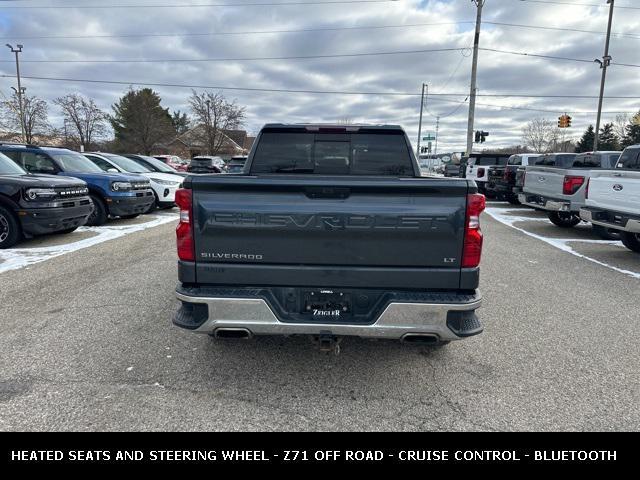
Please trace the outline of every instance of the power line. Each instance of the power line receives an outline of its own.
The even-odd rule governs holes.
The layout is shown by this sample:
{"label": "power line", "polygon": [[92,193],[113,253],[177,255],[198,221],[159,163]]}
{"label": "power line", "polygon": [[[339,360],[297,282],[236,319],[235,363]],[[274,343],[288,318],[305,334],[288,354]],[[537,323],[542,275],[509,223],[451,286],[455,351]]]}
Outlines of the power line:
{"label": "power line", "polygon": [[[125,63],[173,63],[177,62],[184,63],[246,61],[300,60],[309,59],[343,58],[400,55],[443,52],[462,51],[466,50],[466,47],[425,49],[384,52],[370,52],[343,54],[305,55],[270,57],[238,57],[216,58],[184,59],[100,59],[65,60],[61,59],[51,60],[24,60],[23,63],[40,63],[45,64],[54,63],[77,64],[91,63],[102,64]],[[524,52],[519,52],[497,49],[480,47],[479,50],[505,54],[531,57],[585,63],[593,63],[592,60],[574,58],[539,54]],[[640,68],[640,64],[636,64],[618,63],[612,62],[611,65]],[[11,60],[0,60],[0,63],[7,63]]]}
{"label": "power line", "polygon": [[[277,57],[248,57],[226,58],[177,59],[140,59],[76,60],[26,60],[25,63],[154,63],[177,62],[214,62],[278,60],[314,59],[333,58],[395,55],[402,54],[411,54],[441,52],[460,51],[464,48],[456,47],[458,48],[449,48],[427,49],[401,51],[383,52],[372,52],[341,54],[309,55],[283,56]],[[0,60],[0,63],[6,63],[10,60]]]}
{"label": "power line", "polygon": [[[498,49],[486,48],[480,48],[480,50],[506,54],[524,56],[547,59],[568,61],[584,63],[593,63],[593,60],[581,59],[566,57],[547,55],[530,53],[526,52],[518,52],[502,50]],[[611,62],[611,65],[614,65],[627,67],[640,68],[640,64],[632,64]]]}
{"label": "power line", "polygon": [[[99,84],[122,85],[130,86],[133,85],[155,87],[187,88],[192,89],[215,90],[280,93],[323,94],[347,95],[404,96],[420,96],[420,93],[410,92],[387,92],[323,90],[301,89],[283,89],[248,87],[237,87],[206,85],[196,85],[150,82],[84,79],[51,77],[27,76],[22,75],[22,79],[63,82],[69,82]],[[530,107],[523,107],[507,106],[483,103],[478,103],[477,105],[506,109],[523,110],[550,113],[563,113],[566,109],[558,110],[538,109]],[[438,101],[459,104],[467,101],[460,102],[457,100],[442,98],[432,98],[432,101]],[[573,111],[572,114],[589,114],[596,113],[595,111]],[[609,111],[604,113],[610,114],[625,113],[635,113],[627,111]],[[1,74],[0,78],[16,78],[13,75]]]}
{"label": "power line", "polygon": [[[574,3],[557,1],[545,0],[519,0],[517,1],[524,2],[543,4],[563,5],[568,6],[583,6],[603,8],[609,8],[609,6],[604,4],[596,4]],[[623,9],[640,10],[640,7],[624,6],[616,5],[615,8],[618,9]]]}
{"label": "power line", "polygon": [[387,3],[396,2],[399,0],[330,0],[326,1],[307,1],[309,2],[298,1],[258,3],[224,3],[216,4],[212,3],[190,4],[124,4],[100,5],[96,4],[90,5],[40,5],[2,6],[3,9],[21,10],[50,9],[122,9],[145,8],[197,8],[220,7],[248,7],[271,6],[296,6],[319,5],[346,4],[356,4],[361,3],[365,4],[374,3]]}
{"label": "power line", "polygon": [[[474,21],[459,21],[457,22],[440,22],[401,24],[333,27],[324,27],[301,29],[286,29],[264,30],[238,31],[206,32],[162,33],[134,33],[112,34],[78,35],[64,35],[4,36],[0,38],[6,40],[11,39],[15,40],[52,39],[130,38],[161,37],[190,37],[240,35],[278,34],[332,31],[366,30],[402,28],[412,28],[417,27],[474,24]],[[545,26],[484,21],[484,24],[506,27],[536,29],[555,31],[563,31],[602,35],[606,35],[605,31],[586,30],[582,29]],[[611,32],[614,36],[636,39],[640,39],[640,34],[617,32]]]}

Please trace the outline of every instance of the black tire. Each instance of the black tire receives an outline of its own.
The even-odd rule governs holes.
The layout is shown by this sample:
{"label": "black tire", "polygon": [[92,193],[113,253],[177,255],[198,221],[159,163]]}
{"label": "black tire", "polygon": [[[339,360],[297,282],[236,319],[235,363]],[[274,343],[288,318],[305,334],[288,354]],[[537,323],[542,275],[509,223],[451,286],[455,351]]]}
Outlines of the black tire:
{"label": "black tire", "polygon": [[637,253],[640,253],[640,233],[624,232],[623,230],[620,234],[622,243],[629,249]]}
{"label": "black tire", "polygon": [[141,214],[132,214],[130,215],[122,216],[119,218],[126,219],[132,219],[137,217]]}
{"label": "black tire", "polygon": [[521,203],[518,199],[517,196],[508,196],[507,199],[508,203],[512,205],[521,205]]}
{"label": "black tire", "polygon": [[22,235],[20,225],[12,211],[0,205],[0,249],[10,248],[16,244],[20,240]]}
{"label": "black tire", "polygon": [[598,225],[593,224],[592,229],[595,235],[604,240],[621,240],[621,231],[617,230]]}
{"label": "black tire", "polygon": [[107,209],[103,201],[98,197],[92,194],[89,195],[91,199],[94,207],[92,212],[88,218],[86,224],[88,226],[98,226],[104,224],[107,220],[108,216]]}
{"label": "black tire", "polygon": [[551,222],[555,225],[562,228],[570,228],[574,227],[581,222],[580,217],[575,214],[568,212],[548,212],[548,217]]}
{"label": "black tire", "polygon": [[55,233],[65,234],[68,234],[73,232],[79,227],[72,227],[74,228],[69,228],[62,230],[61,230]]}
{"label": "black tire", "polygon": [[145,214],[149,214],[154,212],[159,206],[158,198],[154,191],[154,201],[144,213]]}

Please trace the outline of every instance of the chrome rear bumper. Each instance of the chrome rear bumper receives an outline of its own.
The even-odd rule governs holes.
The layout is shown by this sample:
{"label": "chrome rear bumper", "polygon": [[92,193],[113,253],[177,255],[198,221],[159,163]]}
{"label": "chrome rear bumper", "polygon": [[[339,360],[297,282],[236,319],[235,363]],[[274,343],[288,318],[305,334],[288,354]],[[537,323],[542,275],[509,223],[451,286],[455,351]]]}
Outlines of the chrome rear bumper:
{"label": "chrome rear bumper", "polygon": [[197,333],[213,334],[217,329],[246,329],[253,335],[297,335],[301,334],[316,335],[329,333],[336,336],[355,336],[369,338],[401,339],[408,334],[417,334],[432,335],[443,341],[456,340],[482,332],[482,326],[473,312],[481,306],[482,301],[479,293],[473,302],[459,304],[441,303],[405,303],[391,302],[372,324],[324,323],[293,323],[279,321],[267,302],[260,298],[224,298],[191,296],[176,292],[177,298],[186,304],[207,304],[207,318],[202,324],[191,330]]}

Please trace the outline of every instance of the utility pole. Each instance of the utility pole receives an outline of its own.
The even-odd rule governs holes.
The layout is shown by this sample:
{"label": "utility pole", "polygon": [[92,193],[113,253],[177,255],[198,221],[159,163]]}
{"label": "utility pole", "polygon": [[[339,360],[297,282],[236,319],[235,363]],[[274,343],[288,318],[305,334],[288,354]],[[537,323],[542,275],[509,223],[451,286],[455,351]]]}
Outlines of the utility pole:
{"label": "utility pole", "polygon": [[598,58],[593,61],[600,64],[602,71],[597,118],[594,139],[593,151],[596,152],[598,149],[599,137],[599,133],[601,118],[603,99],[607,67],[610,65],[611,60],[611,56],[609,56],[609,48],[613,14],[614,8],[614,0],[607,0],[607,2],[610,6],[607,32],[604,55],[601,62]]}
{"label": "utility pole", "polygon": [[419,160],[420,151],[421,131],[422,126],[423,110],[425,99],[425,87],[428,95],[428,85],[424,83],[422,84],[421,103],[420,109],[419,126],[417,145],[416,156]]}
{"label": "utility pole", "polygon": [[439,121],[440,116],[437,116],[435,135],[435,140],[434,157],[438,156],[437,155],[438,145],[438,141]]}
{"label": "utility pole", "polygon": [[11,51],[11,52],[15,53],[16,65],[17,82],[18,86],[17,91],[13,86],[12,88],[16,93],[18,98],[19,106],[20,123],[21,127],[22,142],[26,144],[25,133],[25,123],[23,107],[22,96],[26,89],[21,86],[21,82],[19,64],[19,53],[22,52],[23,45],[18,44],[16,49],[11,45],[7,43],[6,45]]}
{"label": "utility pole", "polygon": [[481,22],[482,9],[486,0],[471,0],[477,6],[477,13],[475,30],[473,56],[471,79],[469,102],[469,108],[467,134],[467,143],[466,150],[467,156],[471,155],[473,143],[474,117],[475,115],[476,85],[478,54]]}

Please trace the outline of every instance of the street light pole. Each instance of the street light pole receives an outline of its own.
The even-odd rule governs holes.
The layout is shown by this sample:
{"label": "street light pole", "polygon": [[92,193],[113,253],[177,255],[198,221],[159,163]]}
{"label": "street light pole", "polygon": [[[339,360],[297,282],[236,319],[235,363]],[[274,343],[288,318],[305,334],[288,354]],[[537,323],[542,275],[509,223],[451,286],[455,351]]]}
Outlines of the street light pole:
{"label": "street light pole", "polygon": [[428,93],[428,85],[424,83],[422,84],[421,103],[420,109],[419,126],[417,145],[416,156],[419,160],[420,150],[421,133],[423,114],[424,101],[425,91],[425,86],[427,90]]}
{"label": "street light pole", "polygon": [[466,149],[467,157],[471,155],[473,143],[473,136],[476,94],[477,88],[476,82],[478,55],[482,9],[486,0],[472,0],[475,4],[477,8],[477,13],[475,30],[473,54],[472,68],[469,101],[469,106]]}
{"label": "street light pole", "polygon": [[5,45],[15,54],[16,64],[16,72],[18,88],[13,90],[17,93],[19,105],[20,124],[21,128],[22,142],[24,143],[26,142],[25,135],[25,124],[23,107],[22,96],[25,89],[21,86],[21,82],[19,64],[19,53],[22,52],[23,45],[18,44],[16,48],[9,44]]}
{"label": "street light pole", "polygon": [[602,72],[598,108],[593,150],[594,152],[598,151],[599,135],[604,91],[607,67],[608,67],[611,61],[611,56],[609,56],[609,48],[613,14],[614,8],[614,0],[607,0],[607,2],[610,6],[607,32],[604,55],[602,61],[598,59],[594,60],[594,62],[599,63],[602,70]]}

